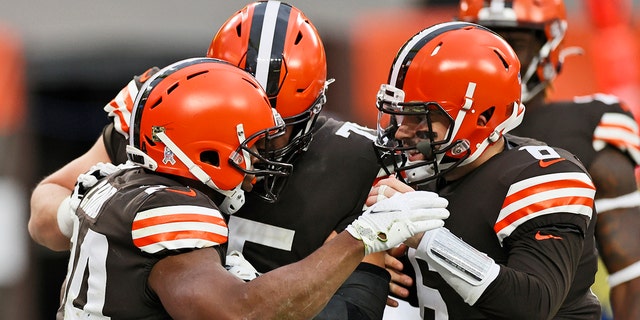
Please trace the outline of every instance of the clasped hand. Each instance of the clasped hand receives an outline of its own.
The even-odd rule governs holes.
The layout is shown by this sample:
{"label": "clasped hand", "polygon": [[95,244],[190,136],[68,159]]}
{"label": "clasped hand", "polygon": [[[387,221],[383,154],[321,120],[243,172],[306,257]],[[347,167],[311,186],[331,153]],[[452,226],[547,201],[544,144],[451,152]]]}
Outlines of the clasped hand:
{"label": "clasped hand", "polygon": [[363,214],[347,227],[347,231],[355,238],[364,242],[366,255],[376,252],[385,251],[398,245],[415,235],[444,225],[444,219],[449,218],[449,212],[446,208],[448,201],[432,192],[422,191],[412,191],[405,193],[396,193],[391,197],[378,202],[366,210]]}

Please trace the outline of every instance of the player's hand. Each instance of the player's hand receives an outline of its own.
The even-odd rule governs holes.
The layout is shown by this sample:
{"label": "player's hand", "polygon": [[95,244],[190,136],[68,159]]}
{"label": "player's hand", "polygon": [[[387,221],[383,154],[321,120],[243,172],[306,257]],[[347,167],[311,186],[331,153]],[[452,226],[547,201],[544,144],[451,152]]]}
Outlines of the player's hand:
{"label": "player's hand", "polygon": [[65,198],[58,208],[57,217],[58,226],[62,234],[68,237],[71,237],[73,230],[73,223],[76,211],[87,190],[94,186],[99,180],[116,171],[117,171],[117,167],[110,163],[98,163],[91,167],[86,173],[82,174],[78,177],[72,194],[67,198]]}
{"label": "player's hand", "polygon": [[[407,288],[413,286],[413,279],[409,276],[403,273],[404,265],[398,258],[406,254],[407,246],[403,244],[391,249],[385,252],[385,267],[392,277],[389,285],[390,293],[398,297],[405,298],[409,296],[409,291]],[[387,305],[393,307],[398,307],[398,302],[394,299],[387,297]]]}
{"label": "player's hand", "polygon": [[258,277],[260,274],[244,257],[240,252],[234,250],[227,255],[226,258],[225,268],[231,273],[237,277],[244,281],[250,281]]}
{"label": "player's hand", "polygon": [[401,181],[396,178],[392,176],[387,178],[386,178],[379,181],[373,186],[368,195],[365,205],[369,207],[373,205],[378,202],[391,197],[398,192],[403,193],[407,192],[416,191],[415,190]]}
{"label": "player's hand", "polygon": [[378,202],[367,210],[351,224],[346,229],[353,237],[364,242],[365,248],[365,255],[390,249],[416,234],[445,225],[443,219],[448,218],[449,212],[446,208],[448,201],[440,197],[436,193],[423,191],[414,191],[406,193],[398,193],[391,197]]}

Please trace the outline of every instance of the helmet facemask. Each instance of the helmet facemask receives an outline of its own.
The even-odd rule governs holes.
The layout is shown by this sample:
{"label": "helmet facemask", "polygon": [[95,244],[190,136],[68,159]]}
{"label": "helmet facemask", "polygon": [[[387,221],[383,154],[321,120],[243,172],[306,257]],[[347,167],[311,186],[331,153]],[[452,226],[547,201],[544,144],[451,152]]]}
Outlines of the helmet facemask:
{"label": "helmet facemask", "polygon": [[[381,165],[388,174],[395,173],[398,178],[405,182],[412,184],[422,184],[444,175],[462,164],[470,155],[468,141],[462,140],[451,142],[454,128],[454,120],[444,109],[441,105],[435,102],[404,102],[404,91],[383,83],[377,97],[378,118],[377,123],[377,137],[374,147]],[[401,125],[409,125],[416,128],[420,128],[411,139],[397,139],[396,135]],[[433,127],[435,114],[440,119],[445,118],[446,134],[441,138],[436,137]],[[425,158],[417,161],[410,160],[411,156],[419,153]],[[455,157],[448,156],[447,152],[455,156]]]}

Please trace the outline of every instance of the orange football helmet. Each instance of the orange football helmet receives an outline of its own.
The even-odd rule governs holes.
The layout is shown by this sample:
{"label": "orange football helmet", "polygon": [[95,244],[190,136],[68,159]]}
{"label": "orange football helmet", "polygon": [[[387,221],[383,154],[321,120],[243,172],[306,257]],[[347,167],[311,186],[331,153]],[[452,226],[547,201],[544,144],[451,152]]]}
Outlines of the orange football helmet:
{"label": "orange football helmet", "polygon": [[[179,61],[162,69],[145,82],[136,98],[132,112],[132,122],[127,152],[130,160],[153,171],[198,180],[227,197],[220,209],[229,213],[235,212],[244,203],[244,195],[240,187],[247,173],[258,176],[271,175],[287,175],[291,170],[291,165],[267,159],[253,149],[270,144],[266,141],[284,134],[284,123],[275,109],[271,108],[265,93],[257,81],[248,73],[224,61],[208,58],[193,58]],[[269,162],[269,170],[257,170],[252,163],[252,156],[260,162]]]}
{"label": "orange football helmet", "polygon": [[[396,172],[405,171],[407,183],[422,183],[439,176],[456,167],[465,165],[478,158],[486,148],[520,123],[524,114],[524,107],[521,103],[520,63],[515,53],[506,41],[493,32],[479,25],[463,22],[449,22],[435,25],[421,31],[406,42],[397,54],[391,67],[388,83],[382,85],[377,97],[378,117],[378,136],[375,143],[376,149],[384,165],[393,165]],[[429,132],[419,134],[420,141],[415,145],[408,145],[396,137],[396,132],[406,116],[416,117],[428,125]],[[449,119],[447,136],[435,137],[432,133],[431,114],[440,114]],[[426,160],[413,163],[407,161],[408,154],[418,152],[425,155]],[[488,120],[485,126],[480,126],[478,120],[481,115]]]}
{"label": "orange football helmet", "polygon": [[293,128],[292,139],[288,145],[279,151],[280,157],[289,161],[294,155],[307,148],[311,138],[311,130],[317,116],[326,100],[325,96],[327,69],[324,47],[317,30],[303,12],[288,4],[278,1],[258,1],[248,5],[229,18],[222,26],[211,42],[206,56],[227,61],[253,74],[265,90],[273,107],[277,109],[287,124]]}
{"label": "orange football helmet", "polygon": [[489,28],[499,33],[517,30],[532,30],[537,32],[544,43],[530,61],[523,61],[523,65],[528,65],[527,70],[523,70],[523,101],[526,102],[541,91],[556,78],[561,69],[564,58],[562,53],[563,41],[567,28],[566,8],[563,0],[460,0],[458,20],[476,23]]}

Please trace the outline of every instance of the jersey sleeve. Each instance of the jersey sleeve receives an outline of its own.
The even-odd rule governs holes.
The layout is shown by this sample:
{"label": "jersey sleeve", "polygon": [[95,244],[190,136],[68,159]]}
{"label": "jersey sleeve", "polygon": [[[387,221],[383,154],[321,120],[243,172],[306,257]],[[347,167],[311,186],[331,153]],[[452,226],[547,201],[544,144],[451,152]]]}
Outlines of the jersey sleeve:
{"label": "jersey sleeve", "polygon": [[149,189],[151,195],[137,211],[133,220],[131,228],[132,239],[135,246],[144,252],[156,255],[165,255],[174,252],[218,246],[225,244],[228,238],[228,230],[226,222],[219,210],[210,201],[205,195],[190,188],[172,187],[158,190]]}
{"label": "jersey sleeve", "polygon": [[595,193],[595,186],[586,172],[580,170],[571,161],[564,158],[555,158],[557,159],[542,160],[530,167],[530,171],[539,173],[513,183],[509,188],[494,226],[495,231],[501,243],[518,228],[538,217],[557,216],[558,213],[566,213],[580,217],[579,221],[584,221],[580,224],[581,229],[586,230],[588,222],[592,217]]}
{"label": "jersey sleeve", "polygon": [[629,155],[636,165],[640,164],[640,134],[638,124],[635,120],[631,112],[626,108],[624,103],[618,100],[616,96],[600,94],[584,97],[577,97],[575,102],[587,102],[594,101],[607,105],[607,111],[603,113],[593,133],[593,147],[595,151],[599,151],[608,145],[616,148]]}
{"label": "jersey sleeve", "polygon": [[[590,316],[599,313],[599,303],[595,297],[590,294],[586,281],[582,296],[568,296],[569,290],[577,278],[576,271],[581,258],[584,239],[584,235],[573,226],[559,226],[553,227],[539,228],[526,233],[509,242],[509,259],[507,264],[501,268],[498,276],[477,301],[476,306],[492,318],[501,318],[524,319],[530,318],[535,315],[549,315],[555,313],[565,300],[571,300],[572,309],[591,310]],[[526,303],[535,301],[540,303]]]}
{"label": "jersey sleeve", "polygon": [[105,148],[110,160],[114,164],[123,164],[127,161],[126,148],[127,143],[127,139],[114,128],[114,123],[108,123],[103,129],[102,135]]}
{"label": "jersey sleeve", "polygon": [[130,118],[133,105],[136,96],[143,83],[147,80],[160,69],[156,67],[152,67],[139,76],[135,76],[109,103],[105,105],[104,110],[113,121],[114,129],[128,139],[129,134]]}

